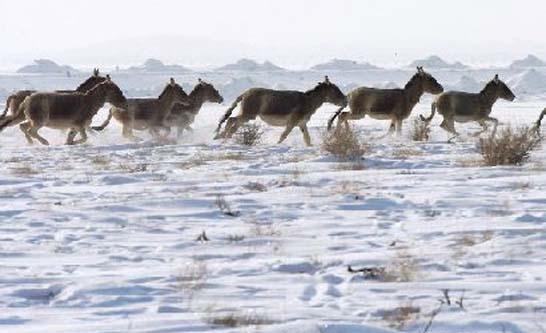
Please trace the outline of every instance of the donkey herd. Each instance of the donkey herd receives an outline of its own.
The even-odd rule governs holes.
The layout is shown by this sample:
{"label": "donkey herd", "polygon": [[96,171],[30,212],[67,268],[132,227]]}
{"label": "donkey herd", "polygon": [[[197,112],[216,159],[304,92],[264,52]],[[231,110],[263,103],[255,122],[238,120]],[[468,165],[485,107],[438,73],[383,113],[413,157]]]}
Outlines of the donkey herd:
{"label": "donkey herd", "polygon": [[[329,131],[337,117],[336,131],[349,126],[349,120],[363,119],[367,115],[372,118],[391,121],[387,135],[401,132],[403,120],[407,119],[424,93],[438,95],[432,104],[430,117],[419,116],[428,125],[437,111],[444,118],[440,127],[452,135],[451,140],[459,135],[455,128],[455,122],[461,123],[475,121],[483,128],[482,133],[488,129],[488,123],[493,123],[492,137],[496,132],[498,121],[490,115],[497,99],[514,100],[515,96],[505,83],[496,75],[479,93],[452,91],[445,92],[441,84],[421,67],[417,67],[417,71],[402,89],[380,89],[365,87],[357,88],[345,95],[327,76],[313,88],[305,92],[254,88],[248,89],[234,101],[221,119],[216,130],[215,139],[230,138],[243,124],[258,117],[267,124],[285,128],[278,141],[282,143],[296,126],[300,128],[306,145],[312,145],[307,123],[315,112],[326,102],[340,107],[327,123]],[[18,91],[8,97],[4,112],[0,116],[0,131],[10,126],[18,125],[31,145],[35,139],[46,146],[50,143],[37,132],[43,127],[68,130],[66,144],[78,144],[86,142],[88,130],[102,131],[114,117],[122,126],[122,136],[132,140],[141,140],[132,132],[148,130],[154,137],[167,137],[175,127],[179,137],[186,131],[191,131],[191,126],[202,105],[207,102],[222,103],[223,98],[213,85],[200,79],[189,95],[172,78],[157,98],[126,98],[121,90],[108,75],[102,77],[96,68],[91,76],[73,91],[65,90],[46,92],[27,90]],[[91,126],[92,119],[107,102],[111,105],[107,120],[99,126]],[[545,108],[536,123],[537,132],[546,113]],[[240,112],[232,117],[232,112],[240,103]]]}

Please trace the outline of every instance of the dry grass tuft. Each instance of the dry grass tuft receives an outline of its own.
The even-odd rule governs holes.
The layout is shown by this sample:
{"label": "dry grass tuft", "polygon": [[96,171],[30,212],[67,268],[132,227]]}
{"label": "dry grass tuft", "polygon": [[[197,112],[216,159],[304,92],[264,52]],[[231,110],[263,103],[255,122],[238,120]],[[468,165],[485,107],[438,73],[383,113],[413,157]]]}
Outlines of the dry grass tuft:
{"label": "dry grass tuft", "polygon": [[10,167],[10,170],[13,175],[20,177],[28,177],[33,176],[39,174],[39,171],[35,169],[28,165],[23,165],[15,167]]}
{"label": "dry grass tuft", "polygon": [[196,260],[187,263],[181,268],[176,276],[176,280],[177,288],[182,292],[189,298],[191,299],[196,292],[204,287],[208,278],[208,272],[206,263]]}
{"label": "dry grass tuft", "polygon": [[148,171],[148,169],[149,165],[145,163],[139,163],[135,164],[120,164],[119,167],[121,170],[127,173],[139,173]]}
{"label": "dry grass tuft", "polygon": [[393,158],[400,159],[404,160],[414,156],[419,156],[423,155],[422,151],[415,149],[414,149],[407,147],[402,147],[393,151],[392,154]]}
{"label": "dry grass tuft", "polygon": [[205,319],[206,322],[213,325],[235,328],[234,327],[256,326],[269,325],[275,322],[263,314],[257,313],[253,311],[244,313],[239,311],[235,312],[236,311],[231,312],[219,314],[213,313],[209,313]]}
{"label": "dry grass tuft", "polygon": [[263,192],[267,191],[267,186],[259,182],[250,182],[245,185],[243,185],[244,188],[250,191],[259,192]]}
{"label": "dry grass tuft", "polygon": [[219,209],[221,213],[227,216],[233,217],[237,217],[241,215],[239,211],[235,211],[232,209],[230,204],[226,201],[224,196],[222,194],[218,194],[216,197],[214,204]]}
{"label": "dry grass tuft", "polygon": [[102,155],[96,155],[91,158],[91,163],[100,166],[105,166],[110,164],[111,163],[111,159],[109,157]]}
{"label": "dry grass tuft", "polygon": [[505,128],[498,133],[495,137],[481,138],[478,144],[478,148],[483,158],[485,165],[489,166],[504,165],[521,165],[529,159],[531,151],[540,146],[541,139],[534,131],[525,126],[514,129],[510,127]]}
{"label": "dry grass tuft", "polygon": [[391,259],[385,270],[385,274],[382,278],[383,281],[390,282],[408,282],[415,281],[419,276],[421,272],[421,269],[417,259],[410,254],[406,252],[402,251],[397,251],[395,257]]}
{"label": "dry grass tuft", "polygon": [[344,161],[353,161],[361,159],[369,150],[369,146],[361,141],[353,127],[349,127],[349,129],[341,129],[330,132],[324,132],[322,139],[322,149],[336,157],[338,159]]}
{"label": "dry grass tuft", "polygon": [[413,118],[410,129],[410,137],[413,141],[424,142],[428,141],[430,138],[430,134],[431,130],[430,127],[430,123],[422,120],[418,118]]}
{"label": "dry grass tuft", "polygon": [[385,321],[389,327],[398,330],[403,330],[409,326],[409,324],[416,321],[420,315],[421,309],[410,304],[406,304],[398,307],[391,310],[387,310],[383,311],[381,316],[383,321]]}
{"label": "dry grass tuft", "polygon": [[261,140],[264,133],[261,127],[257,124],[246,124],[240,127],[240,128],[234,136],[235,142],[241,145],[252,146],[259,144]]}

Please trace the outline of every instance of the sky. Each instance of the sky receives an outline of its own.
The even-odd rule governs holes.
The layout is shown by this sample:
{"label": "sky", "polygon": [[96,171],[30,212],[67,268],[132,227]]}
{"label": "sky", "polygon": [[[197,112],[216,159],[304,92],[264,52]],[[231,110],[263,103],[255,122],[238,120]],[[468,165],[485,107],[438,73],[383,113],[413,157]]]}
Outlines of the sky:
{"label": "sky", "polygon": [[290,68],[303,68],[333,58],[345,58],[385,65],[407,64],[414,59],[436,54],[450,61],[458,60],[472,64],[504,64],[531,53],[546,58],[545,20],[546,2],[542,0],[450,0],[228,0],[158,0],[152,1],[110,0],[77,1],[73,0],[0,0],[0,68],[11,68],[28,63],[37,58],[50,58],[60,63],[92,67],[96,65],[110,66],[142,63],[146,58],[155,57],[169,63],[178,63],[198,67],[221,65],[245,57],[271,61]]}

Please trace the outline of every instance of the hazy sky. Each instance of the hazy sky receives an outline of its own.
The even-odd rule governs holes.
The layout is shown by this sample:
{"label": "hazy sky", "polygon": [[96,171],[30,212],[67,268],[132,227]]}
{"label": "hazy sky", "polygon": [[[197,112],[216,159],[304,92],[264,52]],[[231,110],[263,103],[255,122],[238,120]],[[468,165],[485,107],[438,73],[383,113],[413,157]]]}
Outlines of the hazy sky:
{"label": "hazy sky", "polygon": [[246,56],[260,60],[269,59],[284,66],[301,67],[331,58],[349,58],[383,64],[402,64],[418,57],[437,54],[449,60],[460,60],[472,63],[499,64],[530,53],[546,58],[546,2],[542,0],[307,0],[156,0],[152,1],[120,0],[99,0],[87,1],[65,0],[0,0],[0,69],[27,63],[35,58],[48,57],[59,62],[92,66],[96,64],[107,65],[138,63],[149,57],[158,57],[168,62],[184,63],[196,66],[217,65]]}

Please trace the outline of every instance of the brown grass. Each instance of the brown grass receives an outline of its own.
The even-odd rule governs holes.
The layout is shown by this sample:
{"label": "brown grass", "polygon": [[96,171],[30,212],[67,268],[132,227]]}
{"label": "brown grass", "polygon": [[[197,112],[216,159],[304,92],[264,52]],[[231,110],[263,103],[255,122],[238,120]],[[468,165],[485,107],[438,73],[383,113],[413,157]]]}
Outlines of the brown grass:
{"label": "brown grass", "polygon": [[421,120],[422,119],[417,118],[413,118],[410,129],[410,137],[413,141],[424,142],[428,141],[430,138],[430,131],[431,133],[430,125],[429,123]]}
{"label": "brown grass", "polygon": [[260,143],[264,132],[258,124],[246,124],[240,127],[240,128],[234,136],[235,142],[239,144],[248,146],[252,146],[256,145]]}
{"label": "brown grass", "polygon": [[261,314],[254,312],[248,312],[244,313],[240,311],[234,311],[232,312],[224,313],[220,314],[214,313],[210,313],[206,316],[205,321],[210,324],[214,325],[234,328],[235,327],[256,326],[269,325],[275,322],[263,314]]}
{"label": "brown grass", "polygon": [[361,159],[369,150],[369,146],[363,142],[361,140],[358,136],[353,127],[349,127],[349,129],[340,129],[329,132],[325,132],[322,137],[322,149],[334,156],[338,159],[344,161],[353,161]]}
{"label": "brown grass", "polygon": [[403,330],[408,327],[409,324],[417,320],[420,314],[421,309],[410,304],[406,304],[398,307],[391,310],[384,311],[382,314],[382,320],[386,322],[389,327],[398,330]]}
{"label": "brown grass", "polygon": [[478,144],[478,148],[483,158],[484,163],[488,166],[505,165],[521,165],[529,159],[531,151],[539,147],[541,140],[535,131],[528,129],[530,128],[525,126],[513,129],[511,127],[503,128],[495,137],[481,138]]}
{"label": "brown grass", "polygon": [[15,167],[10,167],[10,170],[13,175],[21,177],[28,177],[33,176],[39,174],[39,171],[35,169],[28,165],[23,165]]}

